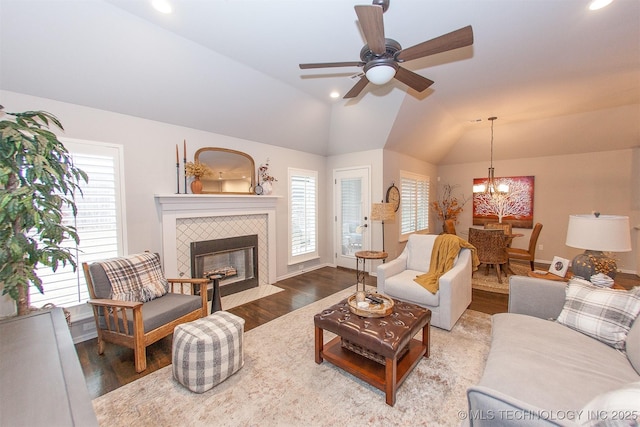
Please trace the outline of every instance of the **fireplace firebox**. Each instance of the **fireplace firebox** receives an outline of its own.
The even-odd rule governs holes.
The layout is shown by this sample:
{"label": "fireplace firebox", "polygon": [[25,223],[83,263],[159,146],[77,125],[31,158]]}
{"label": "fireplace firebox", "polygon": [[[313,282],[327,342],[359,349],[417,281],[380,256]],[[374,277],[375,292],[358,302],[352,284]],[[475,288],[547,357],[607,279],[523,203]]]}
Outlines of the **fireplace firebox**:
{"label": "fireplace firebox", "polygon": [[209,277],[213,275],[220,277],[219,282],[220,296],[224,296],[250,289],[258,286],[258,235],[253,235],[242,236],[194,242],[191,243],[191,267],[192,277],[197,278]]}

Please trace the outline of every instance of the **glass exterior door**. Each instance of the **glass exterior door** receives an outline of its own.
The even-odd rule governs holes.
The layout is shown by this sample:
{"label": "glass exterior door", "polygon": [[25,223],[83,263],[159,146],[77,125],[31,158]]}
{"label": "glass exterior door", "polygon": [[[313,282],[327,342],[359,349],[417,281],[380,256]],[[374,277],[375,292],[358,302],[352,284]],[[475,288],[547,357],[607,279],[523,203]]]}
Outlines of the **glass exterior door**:
{"label": "glass exterior door", "polygon": [[359,168],[355,169],[341,170],[335,172],[336,216],[335,220],[336,230],[336,245],[335,252],[337,265],[342,267],[355,269],[356,265],[355,252],[363,250],[368,250],[370,246],[369,217],[370,204],[369,199],[369,168]]}

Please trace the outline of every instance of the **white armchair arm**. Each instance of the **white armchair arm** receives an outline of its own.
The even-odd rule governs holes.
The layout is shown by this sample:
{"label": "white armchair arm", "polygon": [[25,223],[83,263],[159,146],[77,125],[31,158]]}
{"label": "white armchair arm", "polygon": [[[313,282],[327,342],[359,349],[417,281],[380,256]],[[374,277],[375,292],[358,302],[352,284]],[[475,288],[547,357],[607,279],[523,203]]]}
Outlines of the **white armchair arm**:
{"label": "white armchair arm", "polygon": [[404,251],[398,257],[391,261],[381,264],[377,268],[377,291],[384,294],[385,290],[384,286],[386,278],[393,276],[400,273],[405,270],[406,270],[408,257]]}
{"label": "white armchair arm", "polygon": [[462,249],[459,254],[458,258],[452,269],[446,272],[439,280],[440,304],[440,318],[444,328],[450,330],[471,302],[472,294],[471,284],[470,286],[472,271],[471,251],[467,249]]}

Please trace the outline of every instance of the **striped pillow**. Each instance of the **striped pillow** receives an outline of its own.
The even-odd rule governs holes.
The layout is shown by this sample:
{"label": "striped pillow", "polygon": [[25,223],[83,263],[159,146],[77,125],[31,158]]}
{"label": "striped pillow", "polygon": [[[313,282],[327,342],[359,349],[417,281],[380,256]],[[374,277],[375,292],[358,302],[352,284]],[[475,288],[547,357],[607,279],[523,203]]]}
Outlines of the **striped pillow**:
{"label": "striped pillow", "polygon": [[584,281],[572,280],[567,286],[565,303],[562,311],[558,317],[557,322],[598,340],[617,349],[624,350],[626,338],[632,324],[640,312],[640,294],[634,291],[627,291],[596,287]]}

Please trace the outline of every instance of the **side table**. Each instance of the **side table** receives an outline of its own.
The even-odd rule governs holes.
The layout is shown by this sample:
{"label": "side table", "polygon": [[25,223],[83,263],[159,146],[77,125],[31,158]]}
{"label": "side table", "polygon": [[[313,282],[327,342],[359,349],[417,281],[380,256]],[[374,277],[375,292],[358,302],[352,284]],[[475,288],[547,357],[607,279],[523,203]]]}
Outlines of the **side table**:
{"label": "side table", "polygon": [[356,266],[356,293],[359,289],[359,284],[362,283],[362,290],[365,291],[365,278],[366,276],[365,263],[367,259],[373,260],[378,259],[384,260],[388,257],[388,253],[383,251],[359,251],[354,254],[356,258],[357,265]]}
{"label": "side table", "polygon": [[[562,278],[549,272],[544,273],[546,272],[529,271],[528,274],[529,277],[538,278],[556,281],[568,282],[573,276],[573,272],[567,272],[564,278]],[[610,289],[627,290],[624,287],[614,282]]]}

